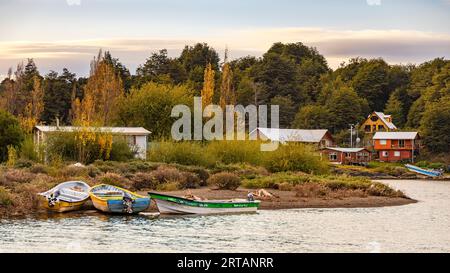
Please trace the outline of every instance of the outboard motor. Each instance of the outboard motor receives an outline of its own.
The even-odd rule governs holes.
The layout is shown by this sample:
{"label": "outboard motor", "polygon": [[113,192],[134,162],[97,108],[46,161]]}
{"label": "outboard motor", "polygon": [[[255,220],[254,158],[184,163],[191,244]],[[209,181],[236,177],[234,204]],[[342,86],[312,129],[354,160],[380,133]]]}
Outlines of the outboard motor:
{"label": "outboard motor", "polygon": [[123,211],[126,213],[132,214],[133,213],[133,209],[132,206],[133,202],[132,198],[128,197],[129,196],[124,196],[122,201],[123,203]]}
{"label": "outboard motor", "polygon": [[51,194],[47,197],[48,205],[50,207],[54,207],[56,204],[57,199],[53,193]]}
{"label": "outboard motor", "polygon": [[250,192],[249,194],[248,192],[247,199],[250,203],[251,202],[255,201],[254,198],[254,196],[252,192]]}

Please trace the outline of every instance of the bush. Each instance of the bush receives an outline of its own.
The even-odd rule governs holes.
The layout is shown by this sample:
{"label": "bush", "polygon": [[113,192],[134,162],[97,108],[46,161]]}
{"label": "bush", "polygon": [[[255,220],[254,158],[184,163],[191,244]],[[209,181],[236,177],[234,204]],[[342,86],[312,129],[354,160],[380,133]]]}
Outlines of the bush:
{"label": "bush", "polygon": [[12,197],[10,193],[5,187],[1,186],[0,187],[0,205],[3,206],[9,206],[13,204]]}
{"label": "bush", "polygon": [[38,151],[37,153],[36,148],[32,137],[28,135],[22,143],[19,154],[21,159],[23,159],[31,161],[35,161],[35,162],[39,160]]}
{"label": "bush", "polygon": [[295,190],[297,198],[298,197],[321,197],[325,196],[329,193],[330,189],[321,184],[315,183],[306,183],[304,184],[295,186]]}
{"label": "bush", "polygon": [[35,175],[24,170],[20,169],[11,169],[13,170],[8,170],[4,175],[4,177],[7,181],[21,183],[27,183],[31,181],[35,176]]}
{"label": "bush", "polygon": [[20,126],[17,118],[5,111],[0,110],[0,162],[7,160],[8,146],[16,147],[20,147],[21,144],[24,139],[24,135],[23,131]]}
{"label": "bush", "polygon": [[30,172],[36,174],[42,173],[43,174],[48,174],[49,172],[48,167],[42,164],[36,164],[32,166],[29,169]]}
{"label": "bush", "polygon": [[25,159],[18,159],[14,167],[17,168],[21,169],[24,168],[29,168],[33,166],[33,162],[31,160]]}
{"label": "bush", "polygon": [[118,174],[114,173],[106,173],[101,175],[96,178],[96,181],[102,184],[106,184],[116,186],[125,188],[129,188],[129,187],[131,183],[129,180]]}
{"label": "bush", "polygon": [[201,185],[201,181],[199,177],[195,174],[187,172],[184,172],[183,174],[184,178],[180,181],[178,183],[178,188],[181,189],[192,189],[199,188]]}
{"label": "bush", "polygon": [[118,140],[114,140],[112,144],[112,148],[111,148],[109,160],[116,161],[127,161],[133,159],[137,151],[133,151],[128,145],[125,141]]}
{"label": "bush", "polygon": [[310,146],[299,144],[295,144],[291,145],[282,145],[275,151],[271,152],[267,152],[263,165],[270,171],[273,172],[300,171],[308,173],[321,174],[326,174],[329,170],[328,163],[322,160],[318,154]]}
{"label": "bush", "polygon": [[179,190],[179,183],[177,182],[168,182],[170,183],[161,184],[157,186],[157,190],[160,191],[174,191]]}
{"label": "bush", "polygon": [[304,183],[311,182],[311,178],[309,175],[292,173],[279,173],[268,176],[258,177],[251,179],[245,179],[242,185],[246,188],[256,189],[259,188],[263,188],[280,189],[280,185],[284,183],[284,188],[287,188],[287,184],[294,186]]}
{"label": "bush", "polygon": [[85,168],[87,168],[87,172],[88,176],[94,178],[99,175],[102,174],[102,171],[98,168],[96,166],[90,165]]}
{"label": "bush", "polygon": [[131,179],[132,184],[133,188],[137,190],[150,189],[156,189],[158,185],[158,181],[156,179],[152,174],[148,173],[136,173]]}
{"label": "bush", "polygon": [[199,186],[205,186],[207,185],[207,181],[210,176],[209,171],[202,167],[190,166],[178,165],[174,165],[176,168],[184,172],[188,172],[193,173],[200,179]]}
{"label": "bush", "polygon": [[441,163],[432,163],[428,165],[429,168],[434,169],[444,169],[445,171],[446,167],[445,164]]}
{"label": "bush", "polygon": [[369,195],[374,196],[380,196],[399,197],[405,197],[404,193],[398,190],[395,190],[384,184],[376,182],[376,183],[371,184],[369,188],[366,189],[366,191]]}
{"label": "bush", "polygon": [[64,177],[87,177],[88,175],[88,169],[85,167],[81,167],[70,165],[68,166],[67,166],[62,169],[61,168],[60,174]]}
{"label": "bush", "polygon": [[215,160],[205,149],[200,143],[192,142],[164,142],[155,143],[150,146],[147,156],[148,161],[157,162],[171,163],[175,163],[183,165],[193,165],[207,167],[211,167],[215,165]]}
{"label": "bush", "polygon": [[157,168],[157,170],[151,172],[151,175],[156,179],[157,183],[162,184],[170,182],[179,182],[183,180],[183,173],[181,172],[177,169],[173,167],[163,166],[161,166]]}
{"label": "bush", "polygon": [[256,165],[260,165],[262,157],[261,156],[262,152],[260,150],[260,142],[256,141],[215,141],[210,143],[206,147],[205,153],[213,155],[216,161],[225,164],[246,163]]}
{"label": "bush", "polygon": [[224,172],[220,173],[218,173],[211,176],[208,180],[208,184],[218,187],[218,189],[222,189],[235,190],[240,186],[241,182],[240,178],[236,175],[232,173]]}

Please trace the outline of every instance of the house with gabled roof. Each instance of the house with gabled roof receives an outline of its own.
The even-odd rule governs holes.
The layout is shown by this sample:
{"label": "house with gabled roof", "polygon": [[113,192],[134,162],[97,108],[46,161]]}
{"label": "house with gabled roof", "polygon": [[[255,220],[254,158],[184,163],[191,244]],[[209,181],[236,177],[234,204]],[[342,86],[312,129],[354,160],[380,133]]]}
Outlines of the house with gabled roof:
{"label": "house with gabled roof", "polygon": [[73,126],[41,126],[39,125],[34,128],[33,132],[34,136],[34,141],[35,145],[40,145],[45,144],[48,139],[52,134],[59,133],[70,133],[77,132],[83,129],[86,129],[93,132],[110,133],[115,139],[120,138],[124,140],[133,151],[137,151],[136,152],[135,158],[146,159],[148,138],[151,132],[142,127],[90,127],[84,128]]}
{"label": "house with gabled roof", "polygon": [[391,115],[387,115],[381,112],[372,112],[368,117],[361,127],[366,133],[385,132],[390,132],[395,131],[398,129],[397,128],[393,122],[392,117]]}
{"label": "house with gabled roof", "polygon": [[367,165],[371,160],[371,152],[364,148],[351,148],[331,147],[327,147],[320,150],[321,155],[327,158],[330,163],[337,164],[346,164]]}
{"label": "house with gabled roof", "polygon": [[312,130],[288,129],[269,128],[258,128],[250,132],[249,136],[251,140],[276,141],[284,144],[287,143],[302,143],[313,144],[318,146],[318,148],[329,147],[334,146],[335,142],[330,132],[326,129]]}
{"label": "house with gabled roof", "polygon": [[420,149],[420,138],[418,132],[376,132],[373,138],[373,145],[374,149],[378,154],[378,159],[383,162],[390,162],[409,161],[414,162],[415,156],[419,153]]}

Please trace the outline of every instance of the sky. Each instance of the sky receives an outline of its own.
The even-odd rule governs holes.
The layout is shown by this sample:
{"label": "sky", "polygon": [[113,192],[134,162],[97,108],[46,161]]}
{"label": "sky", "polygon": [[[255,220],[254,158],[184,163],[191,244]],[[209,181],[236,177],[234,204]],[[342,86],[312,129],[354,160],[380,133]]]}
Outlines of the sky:
{"label": "sky", "polygon": [[274,42],[300,42],[316,48],[325,56],[331,68],[336,68],[343,62],[354,57],[376,58],[381,57],[392,64],[420,63],[438,57],[448,58],[450,54],[450,0],[257,0],[0,0],[0,78],[6,74],[8,69],[29,58],[34,58],[42,75],[52,70],[59,72],[65,67],[79,76],[86,76],[89,72],[89,63],[100,49],[108,50],[133,72],[156,50],[167,48],[170,56],[178,56],[184,46],[206,41],[222,55],[226,46],[229,50],[231,59],[249,55],[262,56]]}

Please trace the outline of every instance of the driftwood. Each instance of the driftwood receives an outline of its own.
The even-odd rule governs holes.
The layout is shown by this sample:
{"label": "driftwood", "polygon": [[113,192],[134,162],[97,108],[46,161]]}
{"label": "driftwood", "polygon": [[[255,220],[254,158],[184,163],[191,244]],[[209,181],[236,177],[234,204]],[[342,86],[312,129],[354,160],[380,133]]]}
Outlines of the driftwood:
{"label": "driftwood", "polygon": [[271,193],[264,189],[260,189],[253,193],[254,196],[262,198],[279,198],[279,196],[277,196],[272,193]]}
{"label": "driftwood", "polygon": [[200,201],[204,201],[208,199],[203,198],[193,195],[191,191],[189,189],[187,193],[184,197],[185,198],[191,200]]}

